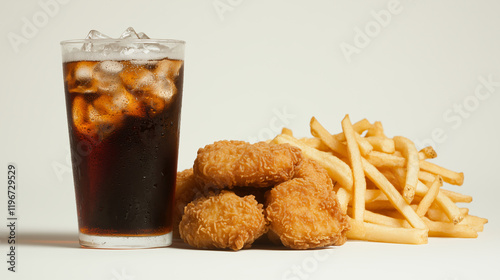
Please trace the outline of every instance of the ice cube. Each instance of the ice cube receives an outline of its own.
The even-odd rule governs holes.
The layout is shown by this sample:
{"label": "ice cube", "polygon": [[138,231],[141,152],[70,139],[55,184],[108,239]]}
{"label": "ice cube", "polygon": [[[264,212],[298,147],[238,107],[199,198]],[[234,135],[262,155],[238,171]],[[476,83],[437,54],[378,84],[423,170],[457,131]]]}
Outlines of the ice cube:
{"label": "ice cube", "polygon": [[164,59],[159,62],[158,61],[157,67],[155,71],[155,74],[160,77],[163,77],[175,80],[179,74],[180,69],[183,65],[183,61],[181,60],[174,60]]}
{"label": "ice cube", "polygon": [[126,100],[119,100],[120,93],[113,95],[102,95],[94,101],[93,106],[94,104],[94,110],[101,115],[120,116],[124,113],[123,112],[127,106]]}
{"label": "ice cube", "polygon": [[95,93],[96,89],[92,80],[93,71],[95,67],[96,62],[83,61],[75,62],[68,65],[68,73],[66,77],[68,88],[71,93]]}
{"label": "ice cube", "polygon": [[93,124],[89,122],[88,107],[89,106],[82,96],[77,96],[73,101],[72,111],[73,123],[74,128],[81,134],[85,136],[89,139],[92,139],[97,136],[97,129]]}
{"label": "ice cube", "polygon": [[94,137],[97,137],[98,141],[101,141],[108,136],[120,126],[123,115],[117,115],[107,114],[98,110],[91,104],[88,107],[89,121],[91,125],[95,128],[95,133]]}
{"label": "ice cube", "polygon": [[[101,39],[110,39],[110,37],[96,30],[91,30],[88,34],[85,39],[90,39],[94,40]],[[82,50],[85,51],[89,52],[98,51],[94,49],[94,44],[90,43],[84,43],[82,46]]]}
{"label": "ice cube", "polygon": [[91,79],[92,77],[92,73],[94,66],[93,64],[88,65],[90,64],[83,62],[79,62],[76,66],[76,68],[74,74],[74,78],[78,81],[86,81]]}
{"label": "ice cube", "polygon": [[149,36],[148,36],[143,32],[141,32],[137,34],[140,40],[141,39],[150,39]]}
{"label": "ice cube", "polygon": [[91,30],[88,34],[85,39],[110,39],[110,37],[96,30]]}
{"label": "ice cube", "polygon": [[133,92],[139,92],[150,91],[156,80],[154,73],[147,69],[143,66],[138,66],[136,67],[128,67],[121,72],[120,75],[122,81],[126,88]]}
{"label": "ice cube", "polygon": [[145,104],[149,106],[152,110],[154,114],[155,114],[163,110],[165,106],[171,102],[172,97],[176,94],[177,90],[173,81],[167,78],[158,78],[152,89],[147,93],[145,100]]}
{"label": "ice cube", "polygon": [[[82,50],[86,52],[97,53],[101,53],[104,57],[109,55],[114,57],[129,56],[133,56],[137,54],[137,57],[141,57],[143,54],[147,54],[151,52],[157,52],[161,50],[162,46],[158,44],[153,44],[150,42],[146,43],[140,42],[140,39],[146,40],[150,38],[144,32],[137,33],[132,27],[128,27],[119,37],[120,43],[115,40],[97,42],[100,40],[107,39],[114,39],[96,30],[91,30],[86,37],[87,40],[93,40],[87,42],[82,45]],[[91,56],[95,58],[97,56]]]}
{"label": "ice cube", "polygon": [[150,95],[146,95],[144,98],[144,104],[149,107],[150,114],[153,116],[162,111],[164,108],[166,104],[165,100],[157,95],[152,94]]}
{"label": "ice cube", "polygon": [[119,73],[123,70],[123,66],[120,62],[114,61],[101,61],[95,68],[93,74],[95,85],[100,92],[104,92],[111,93],[115,91],[121,84]]}
{"label": "ice cube", "polygon": [[81,96],[76,96],[73,101],[72,107],[72,111],[73,125],[78,129],[85,121],[86,123],[87,111],[87,104],[83,97]]}
{"label": "ice cube", "polygon": [[176,87],[174,83],[171,79],[165,78],[159,78],[152,92],[155,95],[162,98],[167,102],[171,102],[170,101],[174,94],[175,95],[177,91]]}
{"label": "ice cube", "polygon": [[112,104],[110,109],[113,110],[113,114],[115,115],[124,114],[127,109],[133,102],[133,97],[126,89],[122,88],[120,90],[113,95],[111,100]]}
{"label": "ice cube", "polygon": [[[119,39],[129,39],[127,38],[136,39],[140,39],[139,35],[138,35],[132,27],[129,27],[120,35]],[[142,33],[143,36],[146,34]]]}
{"label": "ice cube", "polygon": [[123,111],[126,115],[138,117],[145,117],[145,112],[143,104],[142,106],[142,101],[137,98],[132,94],[125,90],[122,95],[116,95],[113,101],[116,104],[121,104],[116,106],[121,106],[125,105],[124,111]]}
{"label": "ice cube", "polygon": [[103,70],[101,71],[107,72],[111,74],[115,74],[120,72],[123,68],[123,66],[120,62],[116,61],[103,61],[98,64],[98,66],[99,68]]}
{"label": "ice cube", "polygon": [[137,100],[137,98],[126,90],[122,85],[113,95],[103,95],[94,101],[94,106],[97,111],[103,114],[106,114],[120,118],[124,116],[125,113],[127,115],[141,117],[145,115],[140,100]]}

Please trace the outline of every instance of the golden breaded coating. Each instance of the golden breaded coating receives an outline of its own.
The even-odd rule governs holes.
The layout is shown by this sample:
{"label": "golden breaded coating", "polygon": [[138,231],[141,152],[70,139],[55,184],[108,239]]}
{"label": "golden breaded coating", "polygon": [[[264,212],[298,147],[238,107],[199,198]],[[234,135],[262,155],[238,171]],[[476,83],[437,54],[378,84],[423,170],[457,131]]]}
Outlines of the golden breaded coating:
{"label": "golden breaded coating", "polygon": [[324,186],[333,186],[331,177],[330,177],[325,169],[317,162],[311,159],[305,158],[295,173],[294,178],[300,178],[309,180],[313,180]]}
{"label": "golden breaded coating", "polygon": [[174,204],[172,223],[173,223],[173,238],[179,238],[178,226],[182,218],[184,211],[184,207],[195,198],[200,191],[200,188],[196,181],[194,177],[192,168],[182,171],[177,173]]}
{"label": "golden breaded coating", "polygon": [[272,189],[267,196],[266,218],[270,224],[270,228],[279,238],[285,246],[295,249],[303,249],[314,248],[332,245],[343,245],[346,241],[346,233],[349,228],[347,216],[341,211],[332,183],[325,170],[312,160],[304,160],[296,178],[280,184]]}
{"label": "golden breaded coating", "polygon": [[193,170],[197,180],[200,185],[211,186],[221,188],[238,186],[269,187],[286,181],[292,178],[295,170],[302,160],[302,154],[300,150],[287,144],[271,144],[263,142],[252,144],[241,141],[219,141],[198,150],[198,154],[193,166]]}
{"label": "golden breaded coating", "polygon": [[184,241],[192,246],[199,248],[218,248],[222,249],[229,248],[233,250],[239,250],[245,247],[250,247],[253,241],[265,233],[267,228],[262,205],[257,203],[253,195],[241,197],[229,191],[222,191],[220,194],[199,198],[186,206],[179,227],[180,236]]}
{"label": "golden breaded coating", "polygon": [[[173,238],[180,238],[179,231],[179,224],[182,218],[185,206],[190,202],[198,198],[220,193],[223,190],[230,190],[228,189],[208,188],[208,186],[200,185],[195,179],[192,168],[177,172],[174,206],[172,224],[173,222]],[[265,204],[265,193],[271,189],[271,187],[266,188],[260,187],[234,187],[232,190],[235,194],[241,197],[249,195],[254,195],[255,199],[261,204]]]}
{"label": "golden breaded coating", "polygon": [[239,187],[237,186],[230,189],[228,188],[221,189],[224,190],[229,190],[233,192],[237,195],[241,197],[243,197],[249,195],[253,195],[259,204],[265,205],[266,199],[265,197],[266,193],[272,189],[272,187]]}

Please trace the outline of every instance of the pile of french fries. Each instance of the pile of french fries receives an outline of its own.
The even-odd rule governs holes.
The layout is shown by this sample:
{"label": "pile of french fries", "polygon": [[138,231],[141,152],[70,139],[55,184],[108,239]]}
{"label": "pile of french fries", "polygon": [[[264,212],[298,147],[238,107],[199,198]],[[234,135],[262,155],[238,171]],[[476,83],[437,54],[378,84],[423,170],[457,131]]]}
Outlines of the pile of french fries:
{"label": "pile of french fries", "polygon": [[325,168],[334,182],[338,199],[342,209],[349,217],[351,229],[347,234],[347,238],[371,241],[410,244],[426,244],[429,237],[449,237],[476,238],[488,220],[468,214],[468,208],[461,208],[455,203],[470,203],[473,197],[441,188],[444,182],[454,185],[463,185],[464,174],[452,171],[427,161],[436,157],[436,153],[431,146],[418,151],[413,142],[403,136],[387,137],[380,122],[371,123],[365,119],[352,124],[347,114],[342,123],[342,132],[337,134],[330,133],[313,117],[310,123],[312,138],[294,138],[291,130],[284,128],[281,134],[273,139],[273,143],[286,143],[300,148],[306,156],[316,161]]}

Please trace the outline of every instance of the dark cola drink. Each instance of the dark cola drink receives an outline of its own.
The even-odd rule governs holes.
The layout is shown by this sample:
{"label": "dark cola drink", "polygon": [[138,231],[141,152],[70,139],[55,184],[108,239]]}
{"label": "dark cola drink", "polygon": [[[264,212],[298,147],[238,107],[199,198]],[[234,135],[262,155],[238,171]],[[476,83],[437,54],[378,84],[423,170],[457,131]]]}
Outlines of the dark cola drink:
{"label": "dark cola drink", "polygon": [[[66,59],[63,65],[67,111],[72,156],[77,208],[81,245],[93,247],[158,247],[157,241],[170,242],[172,227],[172,211],[177,165],[183,80],[183,60],[170,58],[121,60],[117,58],[112,60],[76,60]],[[132,242],[134,237],[145,237]]]}

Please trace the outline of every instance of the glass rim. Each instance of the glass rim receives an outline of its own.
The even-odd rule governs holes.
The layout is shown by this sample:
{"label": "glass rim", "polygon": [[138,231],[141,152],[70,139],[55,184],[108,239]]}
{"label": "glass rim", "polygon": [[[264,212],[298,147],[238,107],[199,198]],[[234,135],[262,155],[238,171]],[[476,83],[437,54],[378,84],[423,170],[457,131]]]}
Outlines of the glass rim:
{"label": "glass rim", "polygon": [[93,43],[91,44],[108,43],[120,43],[127,44],[132,43],[159,44],[157,43],[164,44],[180,44],[185,45],[186,42],[182,40],[172,39],[137,39],[133,38],[119,39],[110,38],[108,39],[78,39],[64,40],[60,42],[60,45],[78,44]]}

